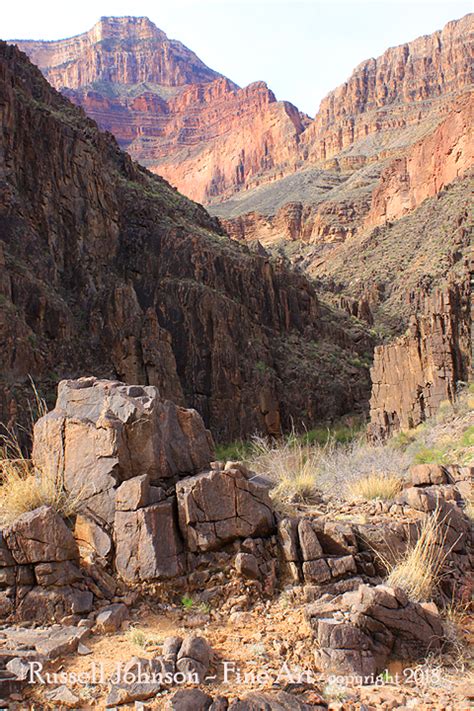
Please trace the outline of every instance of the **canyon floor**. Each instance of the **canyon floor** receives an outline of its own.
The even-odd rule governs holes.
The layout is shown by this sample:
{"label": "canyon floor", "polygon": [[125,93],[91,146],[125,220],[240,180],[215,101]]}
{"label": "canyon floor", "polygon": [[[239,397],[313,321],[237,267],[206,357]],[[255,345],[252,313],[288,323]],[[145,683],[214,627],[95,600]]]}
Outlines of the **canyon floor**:
{"label": "canyon floor", "polygon": [[[98,530],[86,545],[83,526],[75,534],[82,551],[85,575],[92,575],[95,604],[86,616],[71,612],[52,625],[41,622],[5,623],[0,630],[0,661],[19,675],[17,683],[3,671],[0,688],[11,693],[4,706],[13,710],[71,708],[87,710],[113,708],[182,711],[284,711],[318,709],[332,711],[370,711],[419,708],[423,711],[466,711],[472,704],[474,626],[470,605],[470,540],[466,523],[472,514],[472,497],[474,409],[472,387],[462,391],[455,406],[446,401],[437,415],[416,429],[382,443],[367,443],[358,418],[347,419],[332,431],[316,430],[275,442],[258,439],[233,445],[247,464],[228,463],[225,470],[251,467],[251,480],[270,486],[273,505],[279,522],[277,568],[267,568],[263,539],[246,540],[196,558],[192,574],[175,580],[115,586],[115,573],[94,570],[89,546],[99,544]],[[442,636],[420,655],[417,645],[428,643],[422,635],[413,649],[414,657],[396,655],[375,672],[335,670],[322,661],[327,650],[317,630],[332,614],[335,624],[352,620],[353,597],[363,589],[391,595],[390,564],[402,561],[415,548],[423,521],[438,516],[442,537],[429,545],[445,550],[429,602],[408,604],[419,611],[425,609],[442,622]],[[169,650],[187,642],[207,661],[191,666],[203,673],[197,680],[150,681],[151,665],[171,660]],[[333,573],[328,576],[310,567],[315,546]],[[301,546],[299,562],[291,553],[290,529],[296,520]],[[409,615],[395,633],[409,641],[413,622]],[[373,492],[374,484],[397,483],[392,494]],[[24,553],[31,555],[31,545],[25,538]],[[130,502],[138,491],[128,488]],[[38,659],[42,668],[27,666]],[[258,569],[272,572],[262,577]],[[360,487],[369,480],[369,491]],[[13,540],[6,528],[8,545]],[[53,588],[61,597],[63,588]]]}

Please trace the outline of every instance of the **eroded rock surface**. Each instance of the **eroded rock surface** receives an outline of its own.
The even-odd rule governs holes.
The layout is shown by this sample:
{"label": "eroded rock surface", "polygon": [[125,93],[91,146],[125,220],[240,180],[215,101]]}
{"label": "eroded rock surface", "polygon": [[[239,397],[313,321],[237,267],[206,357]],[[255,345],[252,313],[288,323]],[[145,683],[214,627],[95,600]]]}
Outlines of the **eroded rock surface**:
{"label": "eroded rock surface", "polygon": [[35,423],[33,457],[35,464],[44,475],[62,482],[69,493],[85,502],[85,508],[100,521],[111,524],[114,518],[116,489],[123,482],[143,475],[155,484],[165,480],[199,471],[208,465],[212,457],[212,439],[197,412],[178,407],[169,401],[160,398],[157,388],[150,386],[128,386],[123,383],[84,378],[74,381],[63,381],[59,386],[56,408]]}
{"label": "eroded rock surface", "polygon": [[180,529],[190,551],[203,551],[214,550],[239,538],[267,535],[272,532],[274,525],[274,516],[268,493],[268,489],[251,481],[240,469],[230,467],[223,470],[214,470],[179,482],[176,488]]}
{"label": "eroded rock surface", "polygon": [[445,290],[439,290],[431,297],[421,299],[421,303],[415,304],[416,314],[412,318],[407,333],[391,344],[376,347],[374,363],[371,373],[373,382],[370,413],[371,419],[370,430],[373,437],[385,437],[398,431],[414,428],[428,418],[435,414],[441,402],[447,400],[453,402],[456,398],[457,385],[459,381],[467,381],[471,362],[471,303],[469,285],[467,280],[460,284],[454,284]]}
{"label": "eroded rock surface", "polygon": [[373,588],[362,584],[357,591],[347,593],[330,601],[324,599],[309,606],[308,616],[314,629],[318,647],[315,653],[317,663],[327,670],[339,674],[356,674],[368,677],[375,676],[385,668],[389,657],[414,660],[423,656],[429,651],[437,651],[441,646],[443,635],[443,627],[436,608],[433,604],[423,604],[410,602],[403,591],[380,585]]}

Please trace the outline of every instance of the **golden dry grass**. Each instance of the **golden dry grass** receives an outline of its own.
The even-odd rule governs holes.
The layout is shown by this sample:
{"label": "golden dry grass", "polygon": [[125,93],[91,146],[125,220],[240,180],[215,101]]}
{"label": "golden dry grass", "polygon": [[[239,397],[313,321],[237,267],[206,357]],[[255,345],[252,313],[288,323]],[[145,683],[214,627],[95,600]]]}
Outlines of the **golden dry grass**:
{"label": "golden dry grass", "polygon": [[389,501],[394,499],[401,491],[403,484],[401,477],[394,474],[389,474],[375,472],[348,484],[348,490],[351,498],[355,499],[372,500],[382,500]]}
{"label": "golden dry grass", "polygon": [[438,508],[432,513],[427,515],[423,521],[418,539],[414,545],[409,547],[401,559],[392,564],[388,563],[389,573],[387,582],[390,586],[402,588],[407,594],[410,599],[417,601],[425,601],[431,599],[442,577],[443,566],[449,551],[447,553],[444,547],[447,531],[444,518],[440,518]]}
{"label": "golden dry grass", "polygon": [[18,516],[44,505],[48,505],[55,509],[59,514],[67,518],[77,511],[85,497],[82,491],[72,496],[65,491],[61,476],[50,474],[43,474],[34,470],[31,460],[24,457],[18,441],[11,432],[0,437],[0,526],[6,526],[13,522]]}
{"label": "golden dry grass", "polygon": [[295,503],[310,503],[317,493],[317,488],[321,448],[305,444],[295,438],[291,438],[275,443],[262,438],[255,437],[253,443],[253,456],[251,460],[251,467],[259,473],[263,473],[270,477],[275,483],[275,487],[271,490],[271,495],[276,504]]}

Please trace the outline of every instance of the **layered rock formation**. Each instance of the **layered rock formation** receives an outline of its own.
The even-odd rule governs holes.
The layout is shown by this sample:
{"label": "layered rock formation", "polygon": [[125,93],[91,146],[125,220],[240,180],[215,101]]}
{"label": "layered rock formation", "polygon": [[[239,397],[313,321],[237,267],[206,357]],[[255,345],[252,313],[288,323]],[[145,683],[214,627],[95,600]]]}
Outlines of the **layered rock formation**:
{"label": "layered rock formation", "polygon": [[371,226],[390,220],[395,220],[412,211],[427,198],[438,194],[445,186],[471,169],[474,161],[474,143],[472,129],[474,114],[474,103],[471,97],[464,97],[434,131],[411,147],[405,155],[392,161],[382,174],[379,185],[373,192],[371,208],[365,223]]}
{"label": "layered rock formation", "polygon": [[217,436],[231,439],[260,429],[276,433],[293,418],[298,422],[339,415],[365,401],[368,383],[366,371],[350,364],[355,355],[370,352],[371,344],[363,329],[345,320],[319,303],[314,288],[304,277],[232,243],[203,209],[182,197],[163,180],[136,166],[118,147],[110,135],[101,134],[94,123],[53,89],[20,51],[2,43],[0,59],[1,114],[3,129],[1,140],[1,276],[0,323],[2,356],[1,421],[13,424],[18,413],[18,402],[24,402],[28,373],[45,392],[62,375],[96,374],[159,387],[162,396],[196,408]]}
{"label": "layered rock formation", "polygon": [[179,42],[171,40],[146,17],[102,17],[90,31],[65,40],[51,41],[41,41],[15,40],[15,44],[30,57],[33,63],[42,68],[49,83],[58,88],[67,87],[74,89],[90,84],[99,83],[139,84],[145,82],[172,87],[212,81],[219,77],[218,73],[205,66],[195,54]]}
{"label": "layered rock formation", "polygon": [[355,69],[349,80],[325,97],[313,122],[287,102],[279,102],[262,81],[243,89],[204,66],[190,50],[171,40],[146,18],[102,18],[92,30],[76,37],[52,42],[16,41],[55,87],[64,91],[104,128],[113,132],[121,145],[142,163],[164,176],[190,197],[206,203],[220,202],[243,190],[252,190],[317,163],[332,170],[354,172],[369,162],[392,156],[434,128],[450,109],[456,97],[472,83],[469,46],[472,15],[447,24],[442,30],[386,51],[380,58],[367,60]]}
{"label": "layered rock formation", "polygon": [[268,172],[277,175],[294,168],[299,137],[310,120],[288,102],[278,102],[264,82],[257,82],[243,89],[207,67],[189,50],[177,41],[171,40],[146,17],[101,18],[90,31],[72,38],[53,42],[14,41],[42,70],[49,82],[83,107],[100,127],[113,133],[121,146],[140,162],[169,180],[188,196],[201,202],[209,202],[216,196],[229,195]]}
{"label": "layered rock formation", "polygon": [[371,58],[361,63],[346,82],[330,93],[322,102],[315,120],[306,133],[302,142],[307,149],[308,157],[317,160],[326,160],[349,148],[351,154],[369,156],[374,153],[373,141],[367,139],[373,134],[381,134],[374,145],[379,151],[389,147],[390,138],[411,125],[416,125],[432,113],[436,122],[450,108],[453,98],[472,83],[469,42],[472,31],[472,14],[461,19],[450,22],[441,30],[388,50],[377,59]]}
{"label": "layered rock formation", "polygon": [[455,401],[458,381],[465,382],[469,379],[472,359],[471,334],[471,299],[469,282],[465,281],[464,285],[454,285],[445,291],[436,292],[432,297],[423,299],[415,294],[414,314],[407,333],[396,341],[388,345],[376,347],[374,363],[371,374],[373,383],[370,414],[371,418],[370,430],[373,437],[384,437],[400,430],[405,430],[415,427],[436,412],[441,402],[446,400]]}

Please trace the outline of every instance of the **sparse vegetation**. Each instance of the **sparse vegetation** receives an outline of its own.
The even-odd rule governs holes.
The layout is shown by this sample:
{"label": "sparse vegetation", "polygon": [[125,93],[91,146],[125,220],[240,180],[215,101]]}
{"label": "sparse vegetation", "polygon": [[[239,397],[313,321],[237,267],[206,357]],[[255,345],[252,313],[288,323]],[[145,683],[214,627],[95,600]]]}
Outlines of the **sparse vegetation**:
{"label": "sparse vegetation", "polygon": [[431,599],[441,579],[444,562],[448,554],[444,547],[447,531],[444,519],[440,517],[440,513],[437,508],[433,513],[427,515],[423,521],[418,538],[415,544],[409,547],[404,556],[393,564],[389,564],[389,574],[386,582],[391,586],[402,588],[413,601],[425,601]]}
{"label": "sparse vegetation", "polygon": [[[7,525],[20,515],[46,504],[52,507],[61,515],[67,518],[77,512],[86,496],[86,492],[82,491],[71,494],[65,491],[64,484],[61,476],[37,471],[33,467],[31,460],[24,455],[19,438],[14,432],[5,430],[4,434],[0,434],[0,525]],[[47,413],[46,403],[40,395],[33,380],[30,378],[31,387],[33,392],[33,401],[29,403],[31,431],[35,421]],[[26,428],[24,433],[31,440],[31,432]]]}
{"label": "sparse vegetation", "polygon": [[130,643],[144,650],[146,650],[148,647],[158,645],[160,641],[152,632],[139,627],[132,626],[126,631],[126,636]]}
{"label": "sparse vegetation", "polygon": [[209,604],[201,601],[196,601],[191,597],[187,595],[183,595],[180,601],[183,609],[187,612],[195,611],[204,614],[209,614],[211,608]]}
{"label": "sparse vegetation", "polygon": [[387,474],[375,472],[350,484],[349,491],[355,499],[372,500],[384,500],[389,501],[395,498],[402,488],[403,482],[400,476],[392,474]]}
{"label": "sparse vegetation", "polygon": [[143,649],[147,646],[148,642],[148,638],[144,630],[140,628],[134,627],[130,627],[127,632],[127,636],[130,642],[135,645]]}
{"label": "sparse vegetation", "polygon": [[181,599],[181,604],[186,611],[189,611],[194,606],[194,602],[192,598],[186,595],[184,595]]}
{"label": "sparse vegetation", "polygon": [[329,493],[353,498],[354,488],[358,482],[374,476],[374,472],[383,472],[383,483],[382,497],[391,497],[400,490],[401,475],[409,468],[410,459],[404,452],[388,443],[368,443],[358,428],[351,429],[345,424],[333,430],[320,428],[301,435],[294,433],[278,441],[255,437],[245,458],[251,469],[270,478],[276,483],[271,495],[278,504],[297,503],[308,504],[314,502],[319,493]]}
{"label": "sparse vegetation", "polygon": [[79,509],[84,497],[81,493],[73,495],[66,493],[62,479],[58,476],[41,474],[34,471],[30,460],[24,458],[20,450],[15,458],[6,457],[4,447],[0,452],[0,525],[7,525],[24,513],[35,509],[45,504],[50,506],[67,519]]}

